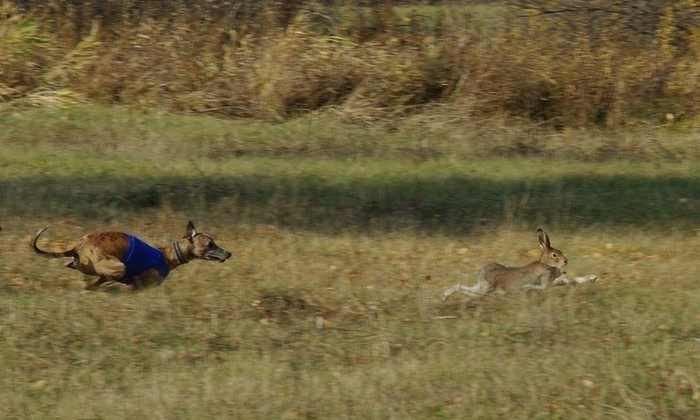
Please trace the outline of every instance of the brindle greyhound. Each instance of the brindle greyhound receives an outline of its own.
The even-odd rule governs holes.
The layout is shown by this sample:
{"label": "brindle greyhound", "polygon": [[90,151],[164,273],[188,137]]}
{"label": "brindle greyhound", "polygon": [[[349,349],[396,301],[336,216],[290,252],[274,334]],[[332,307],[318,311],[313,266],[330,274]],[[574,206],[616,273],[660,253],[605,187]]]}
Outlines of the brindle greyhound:
{"label": "brindle greyhound", "polygon": [[171,270],[194,259],[199,259],[223,262],[230,257],[231,253],[219,247],[210,235],[197,232],[191,221],[187,227],[187,235],[170,245],[159,248],[154,248],[132,235],[121,232],[93,232],[82,237],[69,251],[50,252],[39,249],[36,243],[38,239],[48,226],[38,231],[29,245],[39,255],[50,258],[72,257],[72,261],[65,266],[77,270],[85,274],[99,276],[97,280],[87,283],[85,290],[94,290],[105,283],[121,282],[138,289],[162,283]]}

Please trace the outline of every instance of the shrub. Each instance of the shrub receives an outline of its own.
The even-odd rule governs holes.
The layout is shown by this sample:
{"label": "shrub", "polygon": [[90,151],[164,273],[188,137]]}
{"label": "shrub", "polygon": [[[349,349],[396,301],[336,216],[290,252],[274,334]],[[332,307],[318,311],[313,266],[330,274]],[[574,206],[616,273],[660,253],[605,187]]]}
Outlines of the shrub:
{"label": "shrub", "polygon": [[400,3],[396,6],[340,2],[279,2],[185,1],[150,2],[97,0],[43,3],[29,0],[3,2],[0,32],[0,99],[18,104],[36,91],[57,90],[102,103],[134,104],[183,112],[203,112],[227,115],[281,120],[332,106],[348,118],[362,120],[415,114],[434,104],[448,105],[464,118],[516,117],[556,127],[617,126],[640,119],[653,120],[667,114],[697,114],[700,45],[700,17],[695,2],[672,0],[636,3],[599,0],[517,1],[510,6],[467,4],[425,5]]}

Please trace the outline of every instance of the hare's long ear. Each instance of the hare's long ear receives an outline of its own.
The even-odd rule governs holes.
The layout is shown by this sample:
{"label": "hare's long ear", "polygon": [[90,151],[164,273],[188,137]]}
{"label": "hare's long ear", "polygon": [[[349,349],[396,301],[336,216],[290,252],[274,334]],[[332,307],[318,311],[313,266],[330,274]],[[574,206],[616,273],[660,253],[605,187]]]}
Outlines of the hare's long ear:
{"label": "hare's long ear", "polygon": [[538,241],[543,251],[543,252],[547,252],[551,247],[550,241],[548,236],[542,229],[538,229],[537,232]]}

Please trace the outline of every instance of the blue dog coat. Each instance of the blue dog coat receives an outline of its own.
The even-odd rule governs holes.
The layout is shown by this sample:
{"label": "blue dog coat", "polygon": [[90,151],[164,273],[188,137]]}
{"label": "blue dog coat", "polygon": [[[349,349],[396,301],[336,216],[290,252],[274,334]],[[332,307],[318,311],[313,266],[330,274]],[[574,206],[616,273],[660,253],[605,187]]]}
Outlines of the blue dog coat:
{"label": "blue dog coat", "polygon": [[162,251],[147,244],[131,234],[128,234],[130,245],[129,249],[123,261],[126,267],[125,277],[120,282],[127,284],[132,284],[135,278],[146,271],[155,269],[164,280],[168,276],[169,270],[168,265]]}

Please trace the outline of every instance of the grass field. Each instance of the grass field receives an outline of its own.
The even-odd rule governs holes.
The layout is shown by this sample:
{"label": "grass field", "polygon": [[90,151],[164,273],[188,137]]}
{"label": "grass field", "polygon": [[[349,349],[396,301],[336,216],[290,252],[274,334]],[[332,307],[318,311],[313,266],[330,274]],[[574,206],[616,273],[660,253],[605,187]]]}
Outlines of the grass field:
{"label": "grass field", "polygon": [[[514,128],[470,133],[420,119],[397,127],[352,127],[318,115],[274,124],[167,115],[117,108],[78,108],[0,111],[0,418],[373,418],[695,418],[700,416],[700,255],[700,165],[696,132],[679,133],[660,129],[620,133],[533,132]],[[30,252],[26,242],[39,227],[51,225],[41,243],[47,249],[63,248],[89,230],[111,228],[130,231],[155,244],[167,244],[183,235],[188,219],[234,254],[224,265],[196,261],[175,271],[163,285],[134,295],[119,287],[81,296],[82,277],[59,261],[41,259]],[[597,283],[537,293],[439,300],[441,290],[457,282],[471,283],[481,265],[494,260],[514,266],[538,257],[535,228],[546,228],[555,246],[568,253],[571,273],[599,275]]]}

